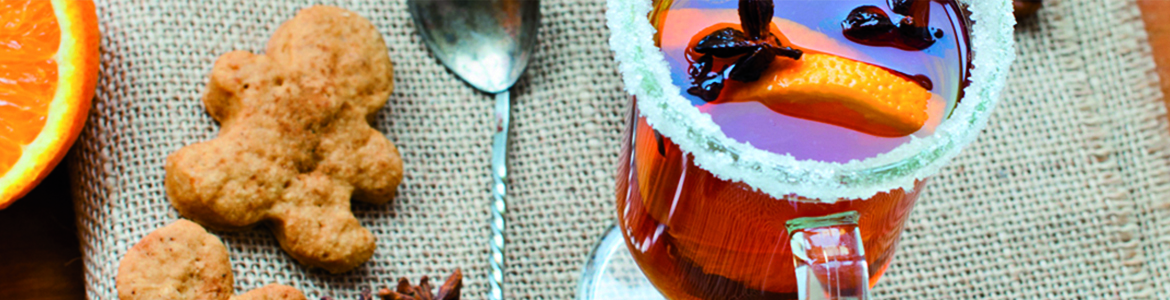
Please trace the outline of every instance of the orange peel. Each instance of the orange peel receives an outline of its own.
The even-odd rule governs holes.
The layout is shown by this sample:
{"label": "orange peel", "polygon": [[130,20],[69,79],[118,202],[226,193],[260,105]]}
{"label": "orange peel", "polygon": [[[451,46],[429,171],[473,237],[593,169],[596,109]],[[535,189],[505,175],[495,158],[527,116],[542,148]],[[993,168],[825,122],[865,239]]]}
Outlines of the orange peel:
{"label": "orange peel", "polygon": [[877,136],[904,136],[914,133],[923,127],[928,119],[927,104],[933,95],[917,83],[883,68],[869,64],[829,54],[815,53],[806,53],[800,60],[778,59],[763,73],[759,80],[751,82],[728,81],[721,95],[714,103],[726,102],[757,101],[782,114],[828,123],[849,128]]}
{"label": "orange peel", "polygon": [[6,207],[36,186],[62,159],[84,125],[98,77],[99,46],[100,38],[94,3],[88,0],[0,0],[0,19],[8,23],[6,30],[0,31],[0,210]]}

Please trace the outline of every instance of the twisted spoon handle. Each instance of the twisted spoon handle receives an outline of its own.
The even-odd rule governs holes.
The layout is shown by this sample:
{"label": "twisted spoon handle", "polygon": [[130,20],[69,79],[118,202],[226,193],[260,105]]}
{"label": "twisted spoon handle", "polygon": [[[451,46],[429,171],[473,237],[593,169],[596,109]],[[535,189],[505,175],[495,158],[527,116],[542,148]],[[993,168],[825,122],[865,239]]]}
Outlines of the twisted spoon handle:
{"label": "twisted spoon handle", "polygon": [[505,198],[507,194],[506,180],[507,176],[506,160],[507,156],[507,141],[510,119],[510,94],[506,90],[495,95],[495,109],[496,127],[493,135],[492,156],[491,164],[493,180],[491,210],[492,217],[491,230],[491,272],[489,280],[490,289],[489,300],[504,300],[502,291],[505,240],[503,234],[506,225],[504,216],[506,212]]}

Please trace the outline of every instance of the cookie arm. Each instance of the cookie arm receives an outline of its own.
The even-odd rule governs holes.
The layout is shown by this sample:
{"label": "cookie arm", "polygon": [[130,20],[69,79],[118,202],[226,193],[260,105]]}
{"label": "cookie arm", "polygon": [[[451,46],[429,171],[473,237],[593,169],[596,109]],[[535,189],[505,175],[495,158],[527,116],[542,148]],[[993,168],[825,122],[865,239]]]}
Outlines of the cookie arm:
{"label": "cookie arm", "polygon": [[380,132],[362,123],[360,126],[348,127],[347,132],[338,132],[323,139],[318,150],[327,155],[318,166],[318,170],[334,178],[350,183],[354,188],[353,199],[374,204],[384,204],[391,201],[396,194],[397,186],[401,183],[404,171],[403,162],[396,146]]}
{"label": "cookie arm", "polygon": [[284,79],[280,74],[280,70],[268,56],[258,55],[245,51],[233,51],[220,56],[217,60],[212,70],[209,83],[203,98],[206,108],[211,116],[221,123],[222,127],[228,127],[233,118],[241,109],[243,96],[250,91],[267,90],[274,86],[282,86]]}
{"label": "cookie arm", "polygon": [[403,162],[396,146],[375,129],[368,128],[368,142],[362,147],[357,149],[355,157],[361,158],[357,165],[360,169],[349,180],[355,186],[354,199],[375,204],[383,204],[389,202],[395,197],[398,185],[402,182],[404,171]]}
{"label": "cookie arm", "polygon": [[278,151],[279,143],[271,142],[273,133],[263,130],[240,130],[225,132],[223,137],[187,146],[173,153],[168,157],[166,165],[165,187],[171,203],[182,215],[210,228],[224,230],[236,230],[250,227],[266,219],[273,204],[281,197],[285,186],[295,179],[296,171],[272,159],[253,144],[258,141],[270,151]]}

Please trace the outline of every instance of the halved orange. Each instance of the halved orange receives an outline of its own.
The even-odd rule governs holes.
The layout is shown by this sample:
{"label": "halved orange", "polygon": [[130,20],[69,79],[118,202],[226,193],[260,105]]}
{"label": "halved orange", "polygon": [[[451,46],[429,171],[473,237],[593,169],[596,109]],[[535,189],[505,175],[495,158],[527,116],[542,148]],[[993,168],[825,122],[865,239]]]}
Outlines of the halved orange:
{"label": "halved orange", "polygon": [[88,0],[0,0],[0,209],[5,208],[30,190],[45,177],[66,153],[84,124],[97,81],[100,39],[94,3]]}

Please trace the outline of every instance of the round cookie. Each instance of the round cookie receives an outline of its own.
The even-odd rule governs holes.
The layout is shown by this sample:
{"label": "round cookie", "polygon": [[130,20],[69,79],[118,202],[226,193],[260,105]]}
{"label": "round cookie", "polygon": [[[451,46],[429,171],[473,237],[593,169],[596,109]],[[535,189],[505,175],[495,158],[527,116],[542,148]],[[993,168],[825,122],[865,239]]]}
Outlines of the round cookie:
{"label": "round cookie", "polygon": [[145,237],[128,251],[121,261],[116,282],[120,299],[228,299],[233,293],[233,277],[230,266],[229,256],[223,243],[216,237],[207,233],[201,226],[186,220],[179,220],[171,224],[156,230]]}
{"label": "round cookie", "polygon": [[223,243],[199,225],[187,220],[178,220],[149,234],[132,247],[121,260],[116,281],[119,298],[124,300],[145,299],[158,299],[259,300],[263,299],[278,300],[294,300],[307,299],[300,291],[288,286],[272,284],[232,297],[234,290],[229,255]]}

